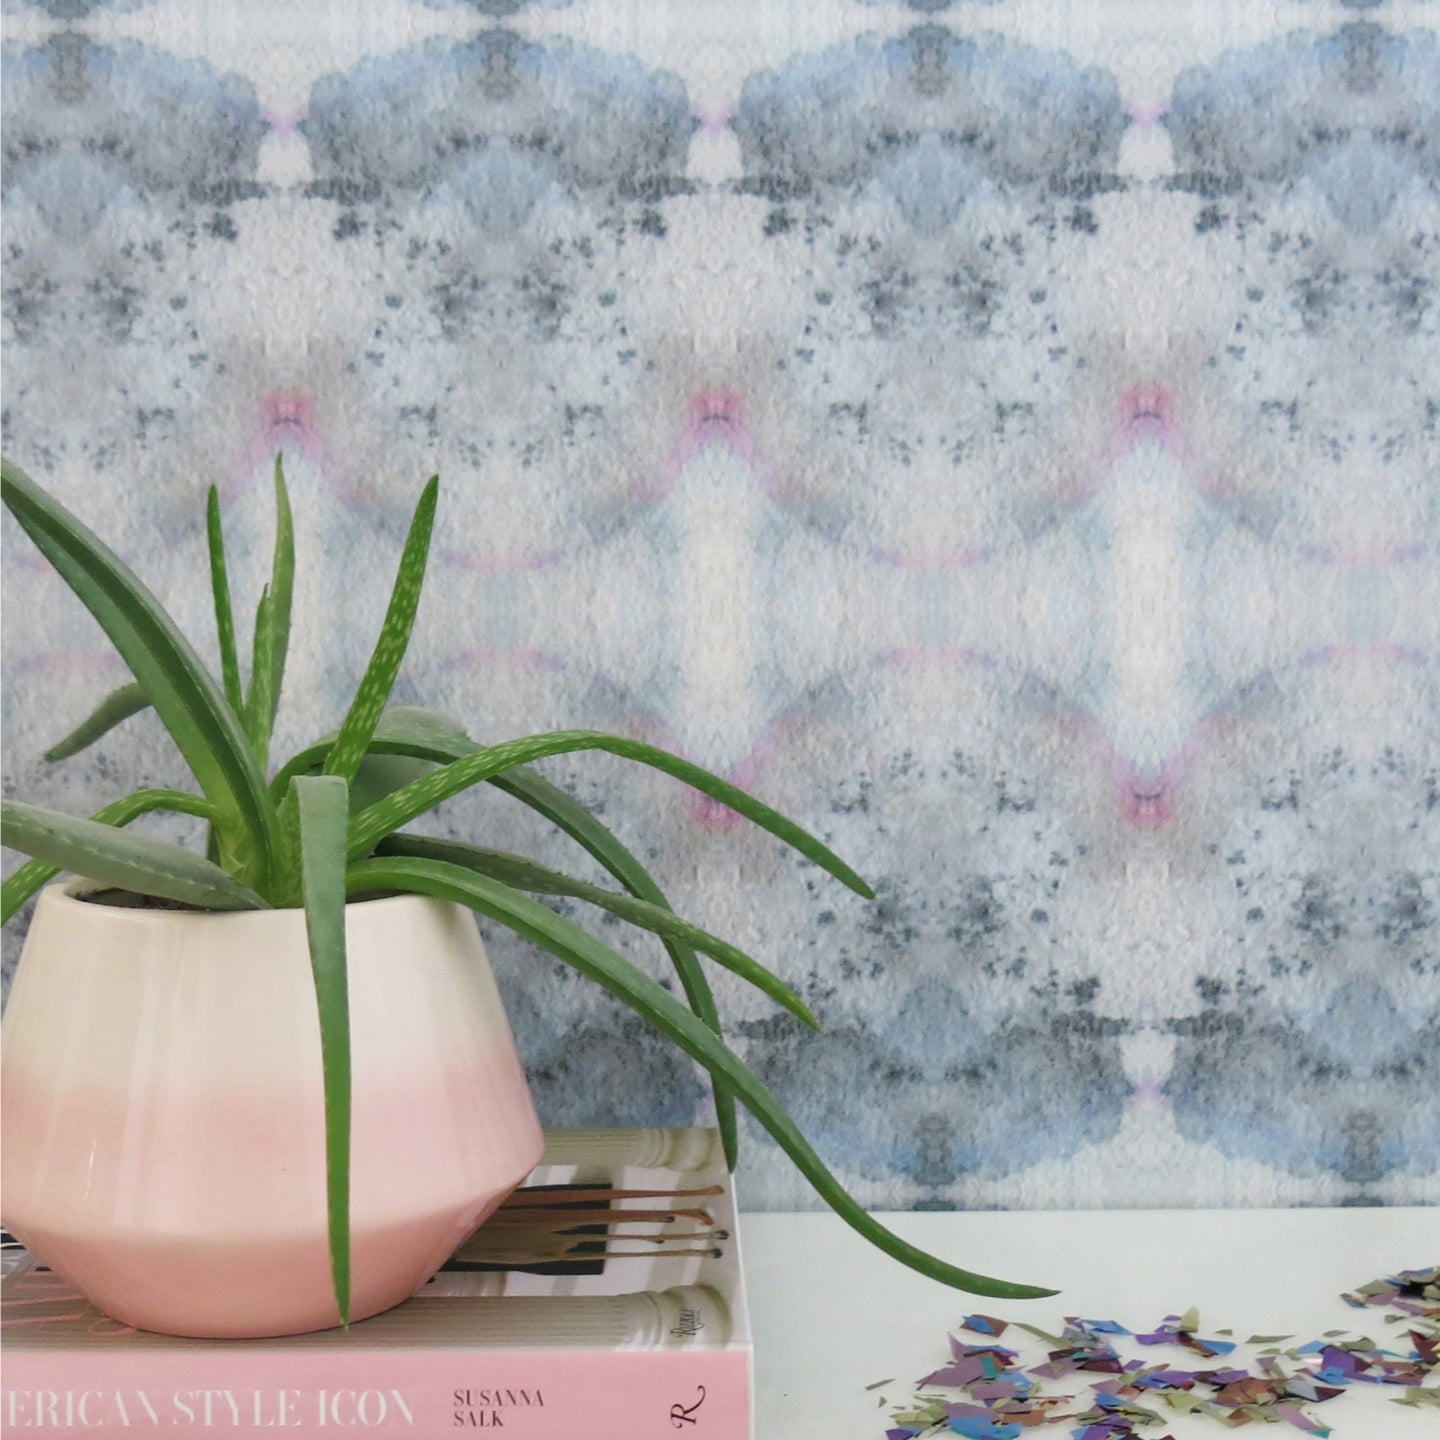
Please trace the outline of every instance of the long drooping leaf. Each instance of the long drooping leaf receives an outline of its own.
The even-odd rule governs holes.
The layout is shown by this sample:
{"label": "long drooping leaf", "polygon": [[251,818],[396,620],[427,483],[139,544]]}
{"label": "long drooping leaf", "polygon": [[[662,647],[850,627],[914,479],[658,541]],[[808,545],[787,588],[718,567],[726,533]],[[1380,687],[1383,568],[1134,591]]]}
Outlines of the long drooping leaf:
{"label": "long drooping leaf", "polygon": [[262,771],[267,766],[271,732],[275,711],[274,697],[270,689],[273,679],[272,659],[273,651],[273,606],[268,585],[263,591],[257,606],[253,636],[250,684],[244,707],[245,727],[256,760]]}
{"label": "long drooping leaf", "polygon": [[[599,819],[559,787],[523,766],[490,777],[489,784],[517,799],[578,842],[590,854],[635,897],[669,910],[666,896],[645,868]],[[396,706],[385,709],[377,725],[365,764],[356,776],[359,783],[367,766],[379,765],[379,757],[403,757],[442,765],[475,753],[481,748],[454,719],[439,712],[418,707]],[[663,945],[675,969],[691,1009],[718,1034],[722,1032],[711,987],[692,949],[671,938],[661,937]],[[723,1081],[712,1077],[716,1121],[729,1168],[734,1169],[738,1156],[738,1130],[734,1098]],[[281,794],[290,776],[320,765],[335,738],[332,734],[308,748],[283,768],[272,786],[272,793]],[[407,776],[391,785],[389,776],[368,799],[373,803],[416,776]],[[352,809],[360,809],[359,784],[352,788]]]}
{"label": "long drooping leaf", "polygon": [[[517,799],[575,840],[635,897],[667,911],[671,908],[663,892],[641,863],[589,810],[559,787],[523,766],[496,775],[488,783]],[[722,1033],[716,1004],[708,981],[692,949],[672,937],[662,936],[662,943],[679,978],[690,1008],[718,1035]],[[710,1076],[717,1123],[728,1168],[734,1171],[738,1158],[739,1136],[735,1097],[723,1078]]]}
{"label": "long drooping leaf", "polygon": [[[122,827],[141,815],[162,810],[210,818],[214,807],[201,797],[169,789],[155,788],[142,790],[104,806],[90,817],[94,822]],[[16,869],[0,887],[0,926],[8,922],[29,897],[59,873],[60,867],[37,860],[30,860]]]}
{"label": "long drooping leaf", "polygon": [[1009,1298],[1040,1298],[1056,1291],[1001,1281],[956,1267],[910,1244],[870,1217],[833,1176],[772,1094],[744,1063],[704,1024],[660,985],[582,929],[537,902],[499,882],[440,861],[396,858],[363,861],[350,867],[347,884],[352,894],[374,889],[406,890],[456,901],[502,923],[608,989],[708,1069],[723,1076],[749,1110],[781,1146],[819,1194],[849,1224],[880,1249],[919,1273],[970,1293]]}
{"label": "long drooping leaf", "polygon": [[93,533],[8,460],[0,466],[0,490],[5,504],[111,639],[166,726],[206,796],[214,803],[226,866],[242,880],[263,890],[268,881],[276,834],[276,817],[265,783],[238,720],[213,678],[150,591]]}
{"label": "long drooping leaf", "polygon": [[293,518],[283,471],[282,457],[277,453],[274,471],[276,524],[270,584],[271,607],[270,672],[268,691],[270,702],[269,727],[272,731],[280,698],[287,659],[292,617],[295,562]]}
{"label": "long drooping leaf", "polygon": [[412,520],[382,628],[365,673],[337,739],[324,762],[324,773],[352,779],[388,700],[410,638],[422,586],[433,526],[438,490],[438,477],[432,477],[423,491]]}
{"label": "long drooping leaf", "polygon": [[782,815],[735,786],[697,765],[643,742],[593,731],[558,731],[488,746],[412,782],[356,816],[350,825],[349,854],[353,860],[369,852],[378,840],[458,793],[518,765],[559,754],[593,750],[603,751],[644,764],[680,779],[725,805],[780,838],[864,897],[874,898],[871,888],[822,842]]}
{"label": "long drooping leaf", "polygon": [[243,705],[231,592],[229,583],[218,490],[213,484],[207,495],[207,529],[213,608],[215,616],[223,689],[226,698],[236,716],[241,714]]}
{"label": "long drooping leaf", "polygon": [[217,910],[267,908],[261,896],[209,861],[175,844],[130,833],[111,825],[11,801],[0,802],[0,841],[37,859],[106,885]]}
{"label": "long drooping leaf", "polygon": [[149,706],[149,701],[140,685],[132,681],[112,691],[78,727],[44,753],[46,761],[55,762],[68,758],[82,751],[126,719]]}
{"label": "long drooping leaf", "polygon": [[696,948],[762,991],[805,1023],[818,1031],[820,1025],[810,1010],[789,985],[743,951],[664,908],[562,874],[520,856],[468,844],[399,833],[381,841],[377,854],[440,860],[466,868],[522,891],[580,899],[635,925]]}
{"label": "long drooping leaf", "polygon": [[350,1184],[351,1072],[349,1008],[345,944],[345,910],[346,888],[343,845],[349,807],[346,783],[341,776],[297,777],[293,789],[298,817],[300,860],[308,943],[317,1000],[321,1040],[325,1118],[328,1227],[333,1287],[342,1324],[348,1325],[350,1300]]}

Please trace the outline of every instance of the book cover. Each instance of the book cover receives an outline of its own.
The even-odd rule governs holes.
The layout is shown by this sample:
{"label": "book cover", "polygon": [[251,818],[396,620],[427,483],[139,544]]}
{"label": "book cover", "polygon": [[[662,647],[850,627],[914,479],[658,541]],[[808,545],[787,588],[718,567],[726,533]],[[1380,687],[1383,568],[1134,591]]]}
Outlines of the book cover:
{"label": "book cover", "polygon": [[733,1194],[715,1131],[703,1129],[551,1130],[541,1164],[512,1198],[410,1301],[348,1329],[253,1342],[180,1339],[134,1330],[106,1317],[20,1247],[7,1246],[0,1290],[0,1342],[5,1350],[0,1422],[6,1431],[47,1440],[111,1433],[247,1435],[421,1437],[480,1431],[531,1440],[676,1440],[751,1440],[751,1351]]}

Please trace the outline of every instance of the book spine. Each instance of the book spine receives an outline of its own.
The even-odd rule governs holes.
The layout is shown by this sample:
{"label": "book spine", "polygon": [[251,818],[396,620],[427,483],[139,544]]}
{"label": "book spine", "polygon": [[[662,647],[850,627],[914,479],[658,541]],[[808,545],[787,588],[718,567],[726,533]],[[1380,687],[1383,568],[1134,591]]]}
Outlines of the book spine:
{"label": "book spine", "polygon": [[0,1393],[0,1423],[8,1435],[58,1440],[101,1434],[238,1436],[328,1440],[357,1436],[430,1440],[444,1433],[502,1433],[524,1440],[677,1440],[750,1440],[749,1354],[747,1350],[633,1351],[479,1351],[460,1349],[355,1352],[223,1349],[119,1355],[92,1350],[10,1352]]}

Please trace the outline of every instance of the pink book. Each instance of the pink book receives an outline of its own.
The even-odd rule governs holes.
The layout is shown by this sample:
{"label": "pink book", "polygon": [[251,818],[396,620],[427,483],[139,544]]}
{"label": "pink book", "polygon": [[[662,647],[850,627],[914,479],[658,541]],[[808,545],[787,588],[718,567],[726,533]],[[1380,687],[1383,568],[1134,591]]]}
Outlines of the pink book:
{"label": "pink book", "polygon": [[542,1162],[515,1197],[416,1295],[395,1309],[342,1330],[254,1342],[180,1339],[133,1330],[103,1316],[19,1246],[7,1246],[0,1290],[0,1337],[4,1350],[0,1429],[45,1440],[98,1434],[285,1434],[300,1440],[337,1440],[340,1435],[434,1439],[444,1432],[501,1432],[528,1440],[751,1440],[751,1348],[731,1182],[713,1129],[550,1130]]}

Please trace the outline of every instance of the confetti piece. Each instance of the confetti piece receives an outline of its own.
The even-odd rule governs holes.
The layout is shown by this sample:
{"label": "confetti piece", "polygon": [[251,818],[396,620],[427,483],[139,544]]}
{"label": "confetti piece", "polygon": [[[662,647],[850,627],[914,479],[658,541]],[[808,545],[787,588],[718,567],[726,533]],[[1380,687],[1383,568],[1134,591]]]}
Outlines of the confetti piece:
{"label": "confetti piece", "polygon": [[1410,1405],[1428,1405],[1440,1408],[1440,1387],[1407,1387],[1403,1397],[1396,1397],[1395,1403]]}
{"label": "confetti piece", "polygon": [[1302,1431],[1322,1437],[1329,1437],[1332,1433],[1330,1429],[1311,1417],[1307,1416],[1295,1406],[1287,1404],[1279,1404],[1275,1408],[1277,1414]]}

